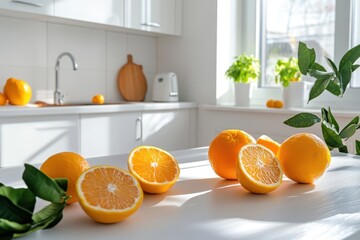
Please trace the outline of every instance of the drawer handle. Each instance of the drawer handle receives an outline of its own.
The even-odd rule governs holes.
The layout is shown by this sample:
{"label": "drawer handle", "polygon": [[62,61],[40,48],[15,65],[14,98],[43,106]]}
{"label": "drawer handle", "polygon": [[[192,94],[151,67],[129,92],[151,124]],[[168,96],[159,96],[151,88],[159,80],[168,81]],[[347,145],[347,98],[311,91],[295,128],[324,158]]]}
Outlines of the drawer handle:
{"label": "drawer handle", "polygon": [[136,121],[136,141],[140,141],[142,138],[142,122],[141,118],[137,118]]}
{"label": "drawer handle", "polygon": [[25,0],[11,0],[13,1],[11,2],[24,4],[37,7],[42,7],[45,5],[38,3],[32,2],[28,2]]}
{"label": "drawer handle", "polygon": [[159,23],[151,22],[146,22],[141,24],[142,26],[146,26],[160,28],[160,24]]}

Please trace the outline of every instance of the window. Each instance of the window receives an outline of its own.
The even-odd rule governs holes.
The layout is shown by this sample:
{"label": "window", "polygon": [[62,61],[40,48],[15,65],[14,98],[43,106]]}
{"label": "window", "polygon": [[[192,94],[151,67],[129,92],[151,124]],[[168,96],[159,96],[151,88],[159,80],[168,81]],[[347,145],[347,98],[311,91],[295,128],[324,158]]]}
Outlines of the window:
{"label": "window", "polygon": [[262,77],[261,86],[266,87],[276,86],[274,79],[274,68],[278,59],[293,57],[297,57],[297,49],[299,41],[305,42],[309,47],[313,47],[316,51],[317,55],[317,59],[322,65],[326,65],[324,56],[334,59],[335,16],[336,4],[335,0],[260,0],[261,22],[261,42],[260,55],[262,66]]}

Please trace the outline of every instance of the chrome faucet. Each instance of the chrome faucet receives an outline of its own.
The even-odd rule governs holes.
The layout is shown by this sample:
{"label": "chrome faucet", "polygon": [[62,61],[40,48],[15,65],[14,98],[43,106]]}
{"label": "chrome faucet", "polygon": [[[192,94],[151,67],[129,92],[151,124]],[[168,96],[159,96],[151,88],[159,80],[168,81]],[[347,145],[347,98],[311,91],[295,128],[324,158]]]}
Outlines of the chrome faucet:
{"label": "chrome faucet", "polygon": [[59,69],[60,61],[63,56],[68,56],[71,60],[73,65],[73,69],[77,71],[78,65],[75,59],[71,53],[67,52],[62,52],[58,57],[56,61],[55,74],[55,85],[54,100],[54,104],[59,105],[60,105],[63,103],[64,95],[62,94],[61,93],[59,89]]}

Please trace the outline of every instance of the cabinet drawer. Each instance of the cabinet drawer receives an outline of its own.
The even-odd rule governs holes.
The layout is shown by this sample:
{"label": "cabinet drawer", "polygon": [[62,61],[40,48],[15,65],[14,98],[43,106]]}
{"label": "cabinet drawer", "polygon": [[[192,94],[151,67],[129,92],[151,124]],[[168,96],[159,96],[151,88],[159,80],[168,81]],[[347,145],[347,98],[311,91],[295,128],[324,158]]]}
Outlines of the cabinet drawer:
{"label": "cabinet drawer", "polygon": [[0,167],[6,167],[20,165],[27,163],[40,163],[45,161],[50,156],[56,153],[64,151],[78,151],[78,134],[79,130],[78,123],[78,116],[53,117],[47,116],[41,117],[17,118],[0,119],[0,134],[1,138],[0,143]]}
{"label": "cabinet drawer", "polygon": [[1,0],[0,3],[0,8],[5,9],[18,11],[35,13],[42,14],[50,15],[54,15],[54,5],[52,0]]}

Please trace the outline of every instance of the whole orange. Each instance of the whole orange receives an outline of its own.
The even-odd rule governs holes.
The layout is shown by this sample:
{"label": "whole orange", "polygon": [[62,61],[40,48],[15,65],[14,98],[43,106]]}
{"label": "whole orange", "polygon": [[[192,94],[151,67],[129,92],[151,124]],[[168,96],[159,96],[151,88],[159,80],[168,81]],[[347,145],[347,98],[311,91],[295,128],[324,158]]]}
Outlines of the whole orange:
{"label": "whole orange", "polygon": [[284,105],[283,101],[281,100],[275,100],[273,103],[273,108],[282,108]]}
{"label": "whole orange", "polygon": [[330,151],[327,146],[320,138],[313,134],[309,133],[299,133],[289,137],[282,143],[278,152],[278,157],[282,166],[283,171],[286,176],[290,179],[299,183],[312,183],[323,175],[326,171],[330,163],[331,159]]}
{"label": "whole orange", "polygon": [[3,93],[0,93],[0,106],[2,106],[6,105],[7,101],[8,101],[6,97]]}
{"label": "whole orange", "polygon": [[68,186],[67,193],[71,197],[67,200],[67,204],[76,203],[78,200],[76,192],[76,182],[80,175],[91,166],[89,164],[81,155],[73,152],[61,152],[51,156],[41,165],[40,170],[48,176],[52,178],[64,178],[68,179]]}
{"label": "whole orange", "polygon": [[217,175],[225,179],[237,179],[236,172],[236,164],[238,157],[239,152],[242,147],[247,144],[254,144],[255,140],[252,136],[244,131],[236,129],[229,129],[221,132],[214,138],[210,144],[208,152],[208,157],[212,168]]}
{"label": "whole orange", "polygon": [[266,107],[271,108],[273,107],[274,101],[273,99],[269,99],[268,101],[267,99],[266,106]]}
{"label": "whole orange", "polygon": [[92,101],[92,103],[97,104],[103,104],[105,102],[104,97],[104,96],[100,94],[96,94],[98,95],[93,96]]}
{"label": "whole orange", "polygon": [[32,94],[32,90],[29,84],[25,81],[13,78],[9,78],[6,83],[4,87],[4,93],[8,99],[10,104],[15,105],[21,105],[19,106],[25,105],[31,100]]}

